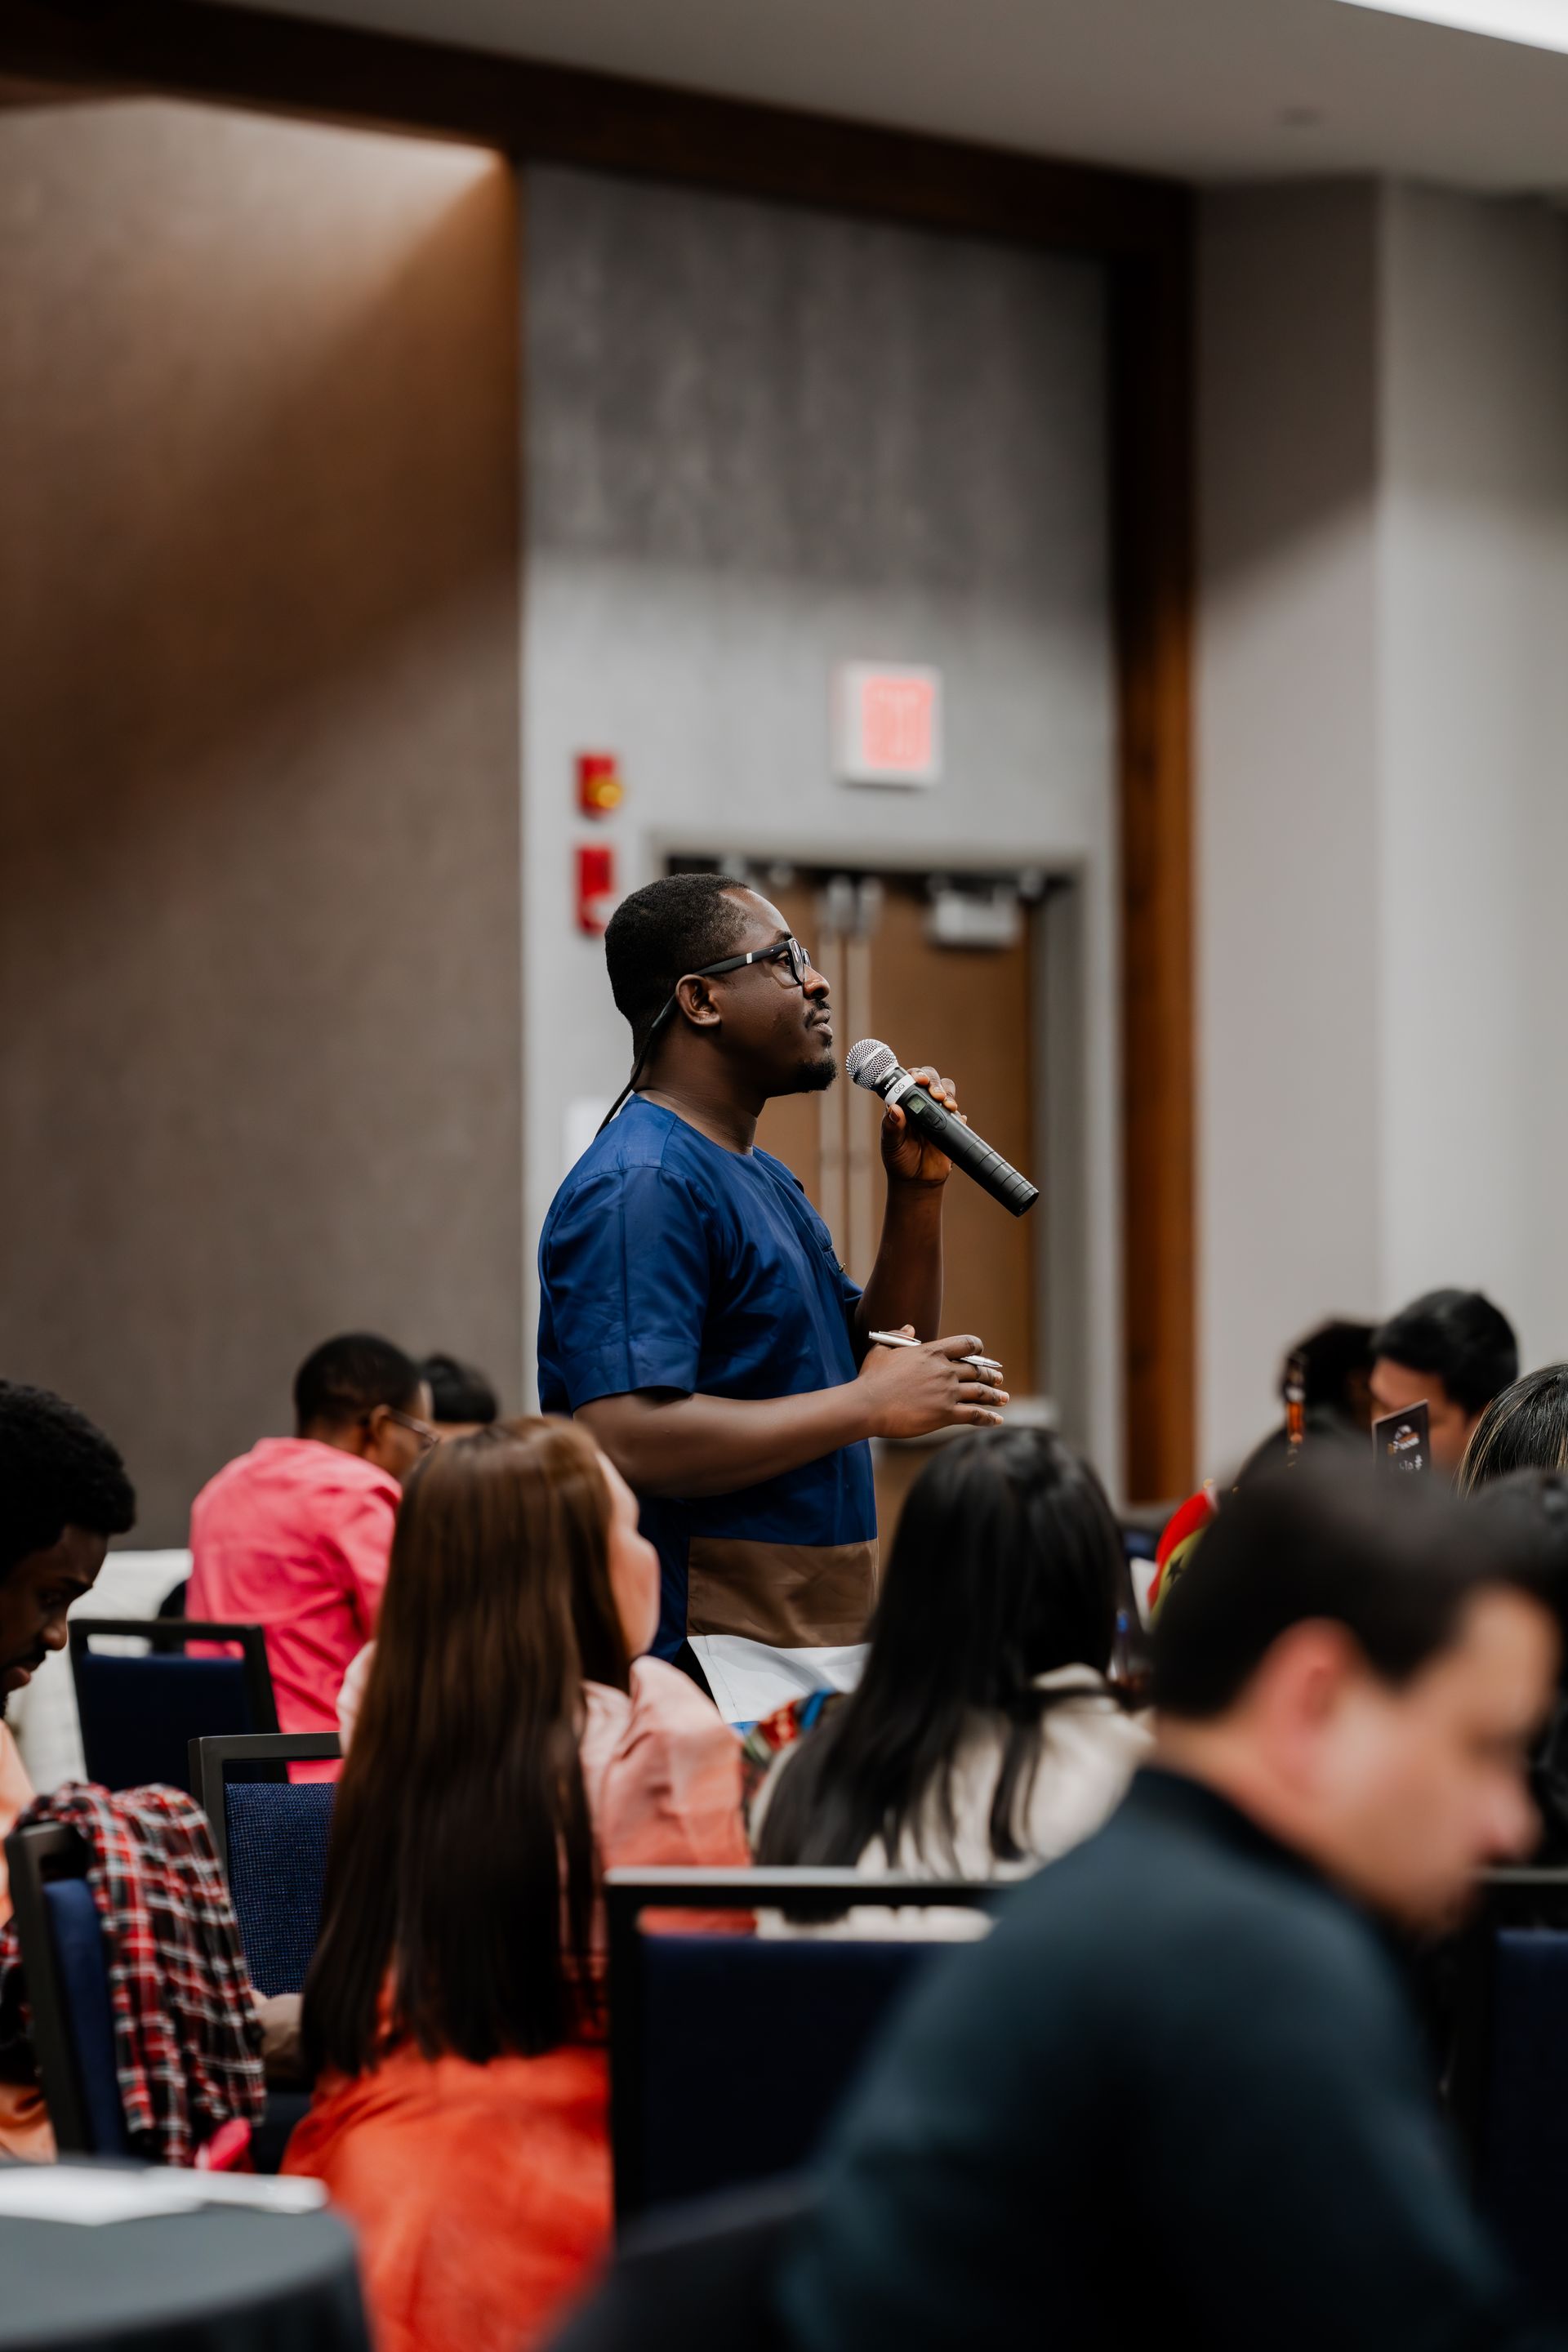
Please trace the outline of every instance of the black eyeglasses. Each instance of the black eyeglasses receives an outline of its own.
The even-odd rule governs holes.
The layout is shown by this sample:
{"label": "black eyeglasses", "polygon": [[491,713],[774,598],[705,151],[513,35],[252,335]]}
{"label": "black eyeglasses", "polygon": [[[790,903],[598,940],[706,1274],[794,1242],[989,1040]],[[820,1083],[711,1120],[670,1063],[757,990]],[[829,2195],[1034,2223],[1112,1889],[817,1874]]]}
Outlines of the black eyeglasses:
{"label": "black eyeglasses", "polygon": [[[808,953],[792,933],[767,948],[726,958],[681,977],[717,977],[753,965],[788,962],[790,977],[784,985],[796,985],[804,990],[814,965]],[[673,992],[652,1024],[626,1085],[595,1131],[600,1134],[611,1123],[629,1096],[654,1044],[678,1005],[678,994]]]}

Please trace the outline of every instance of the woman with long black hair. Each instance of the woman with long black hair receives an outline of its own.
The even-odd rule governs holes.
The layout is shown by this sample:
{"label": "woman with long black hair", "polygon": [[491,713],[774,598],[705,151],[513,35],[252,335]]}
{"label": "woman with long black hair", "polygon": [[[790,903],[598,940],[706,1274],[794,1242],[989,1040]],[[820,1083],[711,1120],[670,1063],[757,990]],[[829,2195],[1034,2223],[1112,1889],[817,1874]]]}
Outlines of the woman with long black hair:
{"label": "woman with long black hair", "polygon": [[616,1864],[744,1864],[738,1743],[704,1694],[675,1668],[644,1656],[658,1622],[658,1559],[638,1531],[636,1500],[584,1430],[563,1422],[496,1423],[433,1448],[411,1475],[399,1514],[376,1640],[338,1786],[320,1939],[304,1991],[303,2038],[314,2103],[291,2139],[285,2169],[317,2175],[354,2221],[380,2352],[517,2352],[538,2340],[606,2248],[612,2218],[599,1880]]}
{"label": "woman with long black hair", "polygon": [[871,1623],[865,1673],[854,1693],[815,1710],[797,1708],[757,1729],[751,1752],[784,1741],[752,1806],[752,1848],[760,1863],[854,1866],[866,1873],[983,1878],[1025,1873],[1088,1835],[1116,1804],[1149,1739],[1110,1675],[1120,1630],[1137,1622],[1118,1526],[1096,1475],[1065,1444],[1043,1430],[1003,1429],[969,1432],[941,1446],[909,1495]]}

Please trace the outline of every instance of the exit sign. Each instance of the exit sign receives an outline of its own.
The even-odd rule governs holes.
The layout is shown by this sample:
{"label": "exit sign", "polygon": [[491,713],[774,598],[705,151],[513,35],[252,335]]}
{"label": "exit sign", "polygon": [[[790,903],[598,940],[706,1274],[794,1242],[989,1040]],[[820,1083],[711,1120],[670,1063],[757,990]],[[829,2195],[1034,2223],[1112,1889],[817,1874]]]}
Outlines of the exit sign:
{"label": "exit sign", "polygon": [[940,779],[942,768],[941,673],[933,668],[856,663],[842,666],[836,680],[837,772],[843,782],[885,785],[933,786]]}

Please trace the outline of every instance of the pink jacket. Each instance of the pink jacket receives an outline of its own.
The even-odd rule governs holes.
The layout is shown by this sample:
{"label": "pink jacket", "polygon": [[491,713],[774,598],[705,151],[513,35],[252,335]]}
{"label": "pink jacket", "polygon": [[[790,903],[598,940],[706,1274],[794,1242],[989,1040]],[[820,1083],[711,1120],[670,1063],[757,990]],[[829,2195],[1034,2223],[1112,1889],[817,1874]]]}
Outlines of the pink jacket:
{"label": "pink jacket", "polygon": [[[584,1685],[586,1711],[579,1746],[585,1789],[603,1868],[645,1865],[746,1866],[750,1857],[741,1811],[741,1747],[738,1738],[691,1679],[663,1661],[646,1657],[632,1664],[630,1695],[592,1682]],[[373,1654],[369,1646],[354,1659],[344,1678],[337,1708],[345,1751],[351,1740]]]}

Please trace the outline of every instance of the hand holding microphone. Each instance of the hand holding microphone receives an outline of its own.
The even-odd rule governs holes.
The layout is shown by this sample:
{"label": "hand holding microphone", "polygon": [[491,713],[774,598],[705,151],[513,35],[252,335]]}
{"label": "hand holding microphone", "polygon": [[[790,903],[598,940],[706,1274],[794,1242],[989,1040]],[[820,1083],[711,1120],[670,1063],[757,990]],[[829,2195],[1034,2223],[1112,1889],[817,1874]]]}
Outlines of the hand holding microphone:
{"label": "hand holding microphone", "polygon": [[951,1085],[928,1067],[912,1072],[901,1067],[887,1045],[868,1038],[851,1046],[845,1064],[852,1081],[879,1095],[900,1114],[906,1132],[895,1139],[884,1132],[884,1155],[890,1175],[913,1182],[941,1182],[946,1171],[932,1164],[944,1159],[960,1168],[1016,1217],[1025,1213],[1038,1197],[1038,1190],[979,1138],[958,1115]]}
{"label": "hand holding microphone", "polygon": [[[952,1163],[938,1141],[911,1122],[903,1108],[889,1101],[885,1108],[880,1140],[882,1160],[889,1179],[910,1184],[931,1186],[945,1183]],[[909,1076],[927,1099],[963,1123],[952,1081],[927,1065],[910,1068]]]}

